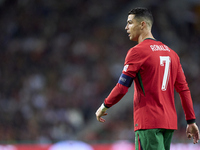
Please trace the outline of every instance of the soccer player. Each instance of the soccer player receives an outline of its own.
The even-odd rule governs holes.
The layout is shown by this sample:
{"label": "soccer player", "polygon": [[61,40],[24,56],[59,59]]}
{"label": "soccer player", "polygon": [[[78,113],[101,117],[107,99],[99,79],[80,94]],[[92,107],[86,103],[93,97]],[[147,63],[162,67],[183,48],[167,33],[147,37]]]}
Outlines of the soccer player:
{"label": "soccer player", "polygon": [[118,102],[127,92],[133,81],[134,81],[134,118],[135,144],[136,150],[169,150],[172,137],[174,130],[177,130],[177,117],[174,100],[174,88],[179,93],[187,122],[186,133],[188,138],[193,138],[193,143],[197,143],[199,139],[199,131],[195,121],[195,114],[193,108],[193,104],[188,86],[178,55],[166,45],[154,38],[151,32],[153,21],[152,13],[147,8],[135,8],[130,11],[128,15],[127,24],[125,28],[127,31],[130,40],[139,42],[138,44],[129,50],[126,57],[123,70],[118,82],[106,99],[96,112],[97,121],[104,122],[106,121],[101,117],[107,115],[106,110]]}

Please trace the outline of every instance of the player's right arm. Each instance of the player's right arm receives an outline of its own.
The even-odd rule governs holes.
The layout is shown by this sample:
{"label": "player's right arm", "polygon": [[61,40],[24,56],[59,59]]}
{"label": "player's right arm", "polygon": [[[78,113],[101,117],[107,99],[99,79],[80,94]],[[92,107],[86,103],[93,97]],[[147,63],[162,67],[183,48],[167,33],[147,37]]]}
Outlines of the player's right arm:
{"label": "player's right arm", "polygon": [[134,51],[134,48],[132,48],[132,50],[131,48],[127,54],[124,65],[124,68],[120,77],[117,84],[116,85],[112,90],[108,96],[104,101],[104,102],[95,113],[96,115],[97,120],[101,122],[105,122],[105,119],[102,118],[102,116],[107,115],[106,110],[111,107],[122,99],[122,98],[128,91],[128,89],[131,85],[133,81],[134,77],[133,73],[134,74],[137,74],[132,72],[137,72],[137,70],[139,67],[140,63],[136,62],[139,61],[140,61],[138,54]]}
{"label": "player's right arm", "polygon": [[125,75],[124,76],[123,72],[119,79],[118,83],[116,85],[112,90],[108,96],[104,101],[104,102],[95,113],[96,115],[97,120],[101,122],[106,122],[104,121],[106,120],[101,117],[107,115],[106,110],[111,107],[122,99],[123,96],[127,93],[128,89],[132,83],[133,79],[133,78],[130,77]]}

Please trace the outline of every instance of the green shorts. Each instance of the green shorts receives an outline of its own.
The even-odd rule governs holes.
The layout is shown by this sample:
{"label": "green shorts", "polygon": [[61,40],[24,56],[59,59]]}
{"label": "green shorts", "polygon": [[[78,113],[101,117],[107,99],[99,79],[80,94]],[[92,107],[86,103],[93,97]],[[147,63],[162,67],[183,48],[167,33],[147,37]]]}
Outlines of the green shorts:
{"label": "green shorts", "polygon": [[170,150],[170,146],[172,138],[174,131],[175,130],[163,129],[149,129],[145,130],[137,130],[135,133],[135,150]]}

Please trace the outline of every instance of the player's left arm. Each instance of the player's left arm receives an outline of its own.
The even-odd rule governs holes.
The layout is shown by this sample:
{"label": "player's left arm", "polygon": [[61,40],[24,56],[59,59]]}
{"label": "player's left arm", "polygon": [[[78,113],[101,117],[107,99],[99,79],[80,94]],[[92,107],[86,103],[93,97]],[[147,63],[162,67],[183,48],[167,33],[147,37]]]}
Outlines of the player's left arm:
{"label": "player's left arm", "polygon": [[177,75],[175,84],[175,88],[177,92],[178,92],[180,96],[183,109],[185,114],[185,118],[188,124],[190,123],[194,123],[196,118],[195,115],[193,107],[193,101],[192,103],[191,93],[188,86],[185,75],[184,74],[181,64],[179,64],[178,72]]}
{"label": "player's left arm", "polygon": [[176,90],[179,94],[181,99],[183,110],[184,108],[185,117],[187,122],[186,133],[186,134],[189,139],[192,138],[193,138],[193,142],[194,144],[197,143],[200,138],[199,130],[198,127],[195,122],[196,122],[195,118],[196,119],[193,107],[193,104],[190,91],[185,77],[184,73],[180,64],[179,65],[178,73],[177,75],[177,79],[175,85]]}

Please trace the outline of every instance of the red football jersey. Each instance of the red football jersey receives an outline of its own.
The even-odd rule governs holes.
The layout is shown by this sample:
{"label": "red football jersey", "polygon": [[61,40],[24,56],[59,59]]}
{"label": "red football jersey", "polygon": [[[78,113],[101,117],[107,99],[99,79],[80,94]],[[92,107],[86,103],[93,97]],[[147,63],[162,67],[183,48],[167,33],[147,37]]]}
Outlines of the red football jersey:
{"label": "red football jersey", "polygon": [[[124,68],[122,72],[124,75],[129,77],[134,78],[134,130],[145,129],[161,128],[170,129],[177,129],[177,117],[174,100],[174,87],[180,95],[181,100],[182,104],[185,114],[186,120],[190,120],[195,119],[195,113],[194,115],[193,105],[189,89],[185,77],[184,73],[182,69],[178,55],[171,49],[167,46],[162,43],[162,42],[151,39],[145,39],[145,40],[132,48],[128,52],[125,61]],[[127,89],[123,85],[119,86],[120,84],[118,83],[109,96],[105,100],[104,102],[106,106],[110,107],[121,99],[122,95],[126,93]],[[125,89],[123,94],[120,94],[121,89]]]}
{"label": "red football jersey", "polygon": [[131,77],[135,78],[134,81],[134,122],[135,130],[142,129],[162,128],[171,129],[177,129],[177,117],[174,100],[174,87],[180,93],[183,106],[184,110],[186,114],[186,120],[195,119],[192,101],[187,83],[182,69],[178,55],[171,49],[162,43],[158,41],[151,39],[147,39],[142,42],[129,50],[125,60],[125,65],[123,73]]}

